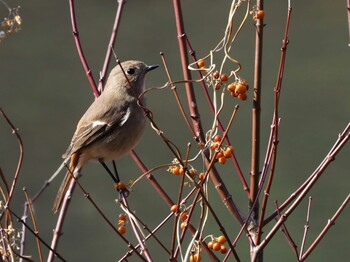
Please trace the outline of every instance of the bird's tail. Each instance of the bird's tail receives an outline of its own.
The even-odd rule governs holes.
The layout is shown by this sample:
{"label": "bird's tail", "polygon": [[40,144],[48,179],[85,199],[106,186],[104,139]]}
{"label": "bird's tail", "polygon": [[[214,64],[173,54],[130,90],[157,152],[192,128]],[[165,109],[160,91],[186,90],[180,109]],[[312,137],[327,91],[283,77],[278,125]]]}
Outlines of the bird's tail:
{"label": "bird's tail", "polygon": [[73,178],[73,174],[75,173],[75,169],[77,165],[78,161],[78,157],[79,158],[77,154],[72,154],[72,156],[70,158],[69,170],[67,172],[61,184],[57,194],[54,202],[53,209],[54,213],[56,213],[61,207],[64,197],[65,196],[68,189],[70,183]]}

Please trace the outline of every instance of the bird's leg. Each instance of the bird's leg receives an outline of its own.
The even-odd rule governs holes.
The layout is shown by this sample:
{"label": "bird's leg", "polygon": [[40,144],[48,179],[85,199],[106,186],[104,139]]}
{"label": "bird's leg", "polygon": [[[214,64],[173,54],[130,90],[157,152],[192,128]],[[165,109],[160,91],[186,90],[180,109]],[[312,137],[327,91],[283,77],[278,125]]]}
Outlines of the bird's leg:
{"label": "bird's leg", "polygon": [[99,159],[99,161],[104,168],[110,176],[114,182],[115,185],[119,193],[124,195],[124,197],[127,197],[129,194],[129,190],[126,188],[118,188],[118,184],[120,181],[116,166],[115,162],[113,160],[113,166],[115,174],[113,174],[106,164],[102,159]]}
{"label": "bird's leg", "polygon": [[119,176],[116,165],[114,159],[112,162],[115,174],[116,179],[117,177],[118,182],[120,182]]}
{"label": "bird's leg", "polygon": [[114,176],[114,175],[110,170],[106,164],[102,159],[99,159],[99,161],[104,168],[110,176],[115,183],[118,183],[120,181],[118,177],[116,176]]}

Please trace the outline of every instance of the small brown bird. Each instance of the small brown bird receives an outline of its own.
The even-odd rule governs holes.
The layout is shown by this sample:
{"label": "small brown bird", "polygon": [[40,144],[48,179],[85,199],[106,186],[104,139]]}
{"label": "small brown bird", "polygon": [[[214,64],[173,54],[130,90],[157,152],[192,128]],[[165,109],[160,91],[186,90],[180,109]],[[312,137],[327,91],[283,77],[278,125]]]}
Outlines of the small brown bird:
{"label": "small brown bird", "polygon": [[[62,156],[66,161],[70,160],[69,169],[73,174],[78,173],[87,162],[91,160],[114,160],[126,154],[135,147],[141,137],[145,127],[146,119],[144,111],[138,104],[138,96],[144,91],[147,73],[159,66],[155,65],[147,66],[144,62],[132,60],[122,63],[113,68],[108,78],[103,92],[91,105],[79,121],[75,132],[66,153]],[[56,196],[53,208],[55,213],[59,210],[72,178],[73,177],[68,171]],[[140,99],[141,104],[145,106],[145,98],[143,95]]]}

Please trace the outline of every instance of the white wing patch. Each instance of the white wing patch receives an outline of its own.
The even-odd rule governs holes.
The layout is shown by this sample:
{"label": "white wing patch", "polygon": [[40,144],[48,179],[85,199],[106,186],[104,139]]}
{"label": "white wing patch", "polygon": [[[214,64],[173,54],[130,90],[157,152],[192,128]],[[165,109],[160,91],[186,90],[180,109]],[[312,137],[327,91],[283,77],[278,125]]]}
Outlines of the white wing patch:
{"label": "white wing patch", "polygon": [[97,126],[106,125],[107,123],[103,121],[97,120],[92,122],[92,127],[95,128]]}
{"label": "white wing patch", "polygon": [[122,118],[121,117],[121,122],[120,120],[119,126],[123,126],[127,121],[129,118],[131,112],[130,107],[128,107],[126,112]]}

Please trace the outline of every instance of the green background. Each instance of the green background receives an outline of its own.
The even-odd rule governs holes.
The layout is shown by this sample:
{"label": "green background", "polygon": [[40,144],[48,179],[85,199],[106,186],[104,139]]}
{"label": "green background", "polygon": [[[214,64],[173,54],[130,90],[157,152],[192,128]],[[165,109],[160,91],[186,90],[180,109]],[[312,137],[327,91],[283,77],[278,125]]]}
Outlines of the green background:
{"label": "green background", "polygon": [[[18,128],[24,142],[25,156],[22,171],[11,207],[21,215],[24,198],[21,188],[25,186],[32,196],[61,163],[61,155],[68,145],[78,120],[94,98],[76,51],[70,23],[68,1],[7,1],[9,6],[21,5],[20,14],[23,20],[22,30],[0,43],[0,105]],[[349,121],[349,39],[345,1],[293,1],[293,10],[280,110],[281,118],[279,151],[276,176],[270,198],[269,211],[273,209],[275,200],[281,203],[313,172]],[[170,1],[129,1],[125,5],[115,50],[121,60],[138,59],[150,64],[161,64],[159,52],[165,53],[173,79],[182,79],[173,8]],[[67,218],[58,251],[67,261],[116,261],[128,248],[103,221],[81,192],[76,190]],[[287,9],[287,1],[266,1],[265,8],[266,15],[264,32],[262,116],[262,162],[270,129],[273,101],[273,89],[276,79]],[[77,20],[83,48],[95,79],[98,80],[114,18],[117,1],[76,1]],[[313,199],[308,247],[349,192],[349,163],[350,149],[346,146],[310,193]],[[230,1],[191,0],[182,2],[187,35],[199,57],[206,55],[224,35]],[[148,102],[157,123],[167,136],[185,153],[186,144],[193,141],[182,120],[171,91],[167,89],[149,93]],[[98,164],[89,164],[84,170],[83,185],[110,219],[115,222],[120,211],[114,202],[116,194],[109,178]],[[228,98],[226,103],[240,104],[239,113],[229,134],[245,177],[250,177],[251,90],[245,103]],[[129,199],[131,207],[151,229],[155,226],[170,212],[167,206],[144,178],[135,188]],[[350,212],[348,206],[308,261],[325,261],[350,257],[348,237]],[[254,42],[254,27],[249,17],[231,53],[244,66],[240,74],[251,84],[253,80]],[[173,157],[152,129],[148,126],[143,140],[135,150],[149,168],[169,162]],[[57,215],[51,212],[52,201],[62,178],[58,178],[34,205],[41,237],[50,242]],[[9,182],[14,174],[18,157],[18,146],[7,125],[0,120],[0,165]],[[295,256],[280,232],[265,250],[266,261],[296,261]],[[230,164],[218,167],[220,172],[227,173],[226,182],[241,210],[246,213],[247,201],[238,179]],[[299,247],[304,229],[307,202],[306,200],[287,221],[287,227]],[[229,232],[238,233],[238,224],[231,219],[214,189],[211,189],[211,201]],[[119,172],[124,180],[136,179],[141,173],[130,157],[126,157],[118,161]],[[180,180],[172,176],[164,169],[154,174],[174,200]],[[205,130],[210,128],[211,115],[201,91],[201,86],[197,84],[198,102]],[[168,79],[161,65],[148,79],[148,86],[162,86]],[[244,236],[237,247],[243,261],[248,261],[249,249]],[[157,261],[167,261],[164,253],[152,240],[149,246]],[[220,234],[219,229],[210,217],[206,234]],[[172,222],[158,235],[168,245]],[[28,237],[28,252],[38,261],[33,237]],[[222,119],[226,124],[232,110],[228,105]],[[0,6],[1,18],[7,15],[5,8]],[[183,86],[179,84],[178,91],[184,97]],[[135,256],[129,261],[140,261]],[[129,238],[131,230],[128,224]]]}

